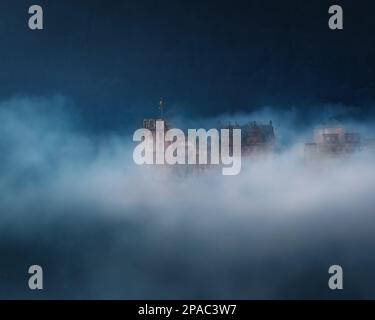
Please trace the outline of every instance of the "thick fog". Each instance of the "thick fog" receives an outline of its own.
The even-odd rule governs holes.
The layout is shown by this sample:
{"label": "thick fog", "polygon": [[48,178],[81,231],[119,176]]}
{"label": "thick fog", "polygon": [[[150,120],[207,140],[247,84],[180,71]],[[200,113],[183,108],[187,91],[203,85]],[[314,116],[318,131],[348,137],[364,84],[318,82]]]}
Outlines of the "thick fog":
{"label": "thick fog", "polygon": [[[259,159],[244,159],[241,173],[237,176],[222,176],[220,170],[207,170],[186,175],[176,174],[163,169],[139,167],[133,163],[132,154],[134,146],[131,134],[109,133],[96,134],[82,129],[82,119],[76,116],[63,97],[45,98],[19,98],[0,102],[0,298],[97,298],[101,299],[184,298],[256,298],[375,298],[375,259],[374,255],[375,225],[375,157],[371,150],[364,149],[351,157],[310,165],[304,163],[304,142],[310,139],[314,127],[341,110],[336,106],[322,106],[323,113],[311,114],[311,122],[303,126],[292,113],[275,113],[271,106],[252,114],[224,115],[214,119],[175,119],[176,124],[183,123],[191,128],[208,127],[230,120],[244,123],[251,120],[266,122],[272,119],[278,143],[274,155]],[[37,292],[27,289],[28,267],[34,264],[42,265],[44,272],[44,290]],[[328,290],[328,267],[336,263],[344,268],[344,290],[339,292]],[[367,138],[375,137],[371,123],[361,124],[345,119],[343,124],[360,132]]]}

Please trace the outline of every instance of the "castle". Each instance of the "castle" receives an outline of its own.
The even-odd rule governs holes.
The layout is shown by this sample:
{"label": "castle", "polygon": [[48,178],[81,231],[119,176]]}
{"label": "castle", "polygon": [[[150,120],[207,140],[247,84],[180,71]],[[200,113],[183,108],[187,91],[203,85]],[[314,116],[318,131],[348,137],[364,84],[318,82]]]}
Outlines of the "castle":
{"label": "castle", "polygon": [[[241,129],[241,154],[245,156],[255,156],[266,155],[272,153],[276,140],[273,125],[271,120],[268,124],[260,124],[255,121],[248,123],[244,125],[233,124],[229,123],[226,125],[219,125],[217,129],[228,129],[230,136],[229,142],[234,141],[231,138],[234,129]],[[172,128],[170,125],[164,118],[160,118],[143,119],[143,128],[151,131],[155,136],[156,132],[156,121],[164,121],[164,128],[166,131]],[[233,151],[233,146],[230,144],[230,151]],[[171,143],[166,141],[165,141],[165,143]]]}
{"label": "castle", "polygon": [[[330,158],[342,158],[354,154],[362,149],[375,150],[375,139],[366,139],[362,140],[359,133],[347,130],[344,126],[338,125],[320,126],[314,130],[312,141],[304,143],[304,159],[306,163],[317,161]],[[267,156],[273,153],[276,145],[276,136],[272,121],[268,123],[260,123],[252,121],[241,125],[236,122],[224,125],[219,123],[216,129],[229,129],[230,135],[232,135],[234,129],[241,129],[241,155],[245,157],[262,157]],[[160,103],[161,114],[160,118],[143,119],[143,128],[148,129],[153,132],[156,132],[156,121],[161,120],[165,122],[165,131],[171,128],[170,124],[164,119],[162,111],[164,106],[164,102],[162,99]],[[234,146],[230,145],[230,151],[232,152]],[[230,137],[229,141],[233,141]]]}
{"label": "castle", "polygon": [[338,126],[332,126],[330,127],[323,127],[315,129],[312,142],[305,143],[305,160],[309,162],[326,158],[338,158],[350,155],[360,150],[361,146],[361,137],[359,133],[347,131],[344,127]]}
{"label": "castle", "polygon": [[222,128],[226,128],[231,130],[236,129],[241,129],[242,138],[241,139],[241,147],[242,155],[247,156],[257,156],[271,154],[274,148],[276,139],[272,121],[267,124],[263,124],[253,121],[243,125],[238,125],[236,122],[233,126],[230,122],[227,126],[219,126]]}

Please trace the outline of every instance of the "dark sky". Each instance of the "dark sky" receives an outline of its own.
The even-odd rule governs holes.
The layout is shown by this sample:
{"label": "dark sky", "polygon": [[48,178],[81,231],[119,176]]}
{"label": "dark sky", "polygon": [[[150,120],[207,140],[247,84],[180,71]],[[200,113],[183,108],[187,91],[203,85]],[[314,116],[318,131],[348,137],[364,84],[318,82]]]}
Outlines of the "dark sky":
{"label": "dark sky", "polygon": [[[146,298],[201,299],[292,298],[375,298],[374,215],[375,161],[373,156],[349,157],[334,167],[306,169],[296,147],[303,147],[305,131],[295,128],[288,117],[295,109],[298,121],[305,125],[328,105],[341,105],[340,111],[344,117],[375,121],[375,4],[374,0],[341,1],[295,0],[220,1],[196,0],[84,0],[0,0],[0,298],[135,299]],[[249,161],[250,170],[232,179],[206,174],[193,174],[189,178],[155,174],[133,166],[131,139],[121,135],[122,131],[140,127],[143,118],[157,115],[160,96],[167,98],[167,115],[192,123],[229,113],[248,113],[269,105],[278,117],[274,122],[277,142],[291,141],[269,161]],[[327,290],[328,268],[333,263],[345,268],[345,291],[339,293]],[[45,290],[36,293],[27,289],[28,266],[39,263],[44,268]],[[344,9],[344,31],[331,31],[328,27],[328,6],[340,3]],[[33,4],[43,5],[45,30],[28,30],[28,7]],[[59,111],[61,100],[58,95],[66,97],[68,111],[79,118],[77,128],[71,116]],[[369,126],[364,137],[375,137],[373,127]],[[18,96],[37,99],[11,99]]]}
{"label": "dark sky", "polygon": [[[115,129],[122,125],[136,122],[145,116],[154,116],[160,95],[167,98],[169,114],[193,117],[212,116],[227,112],[252,111],[267,105],[280,110],[295,108],[303,114],[323,104],[342,104],[354,111],[356,117],[374,116],[375,49],[374,40],[375,20],[375,6],[372,1],[219,1],[169,0],[106,1],[78,0],[19,1],[3,0],[0,4],[0,98],[6,99],[15,95],[38,96],[64,95],[73,103],[75,112],[81,116],[87,124],[97,129]],[[32,4],[43,5],[45,31],[30,31],[27,26],[28,8]],[[339,3],[344,8],[344,31],[331,31],[328,27],[328,6]]]}

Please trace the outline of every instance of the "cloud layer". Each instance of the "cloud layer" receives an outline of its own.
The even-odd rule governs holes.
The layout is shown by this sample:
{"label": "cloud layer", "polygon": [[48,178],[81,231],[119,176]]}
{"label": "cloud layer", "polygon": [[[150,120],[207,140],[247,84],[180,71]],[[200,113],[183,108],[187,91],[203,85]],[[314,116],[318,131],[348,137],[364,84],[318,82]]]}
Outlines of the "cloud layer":
{"label": "cloud layer", "polygon": [[[265,159],[246,159],[240,176],[226,177],[214,170],[207,170],[201,174],[177,175],[161,169],[136,167],[132,162],[133,143],[128,135],[96,135],[80,130],[80,120],[67,110],[65,98],[56,97],[49,99],[18,98],[0,103],[0,195],[0,252],[3,262],[0,266],[0,297],[9,298],[187,298],[374,298],[375,263],[372,252],[375,224],[373,191],[375,187],[374,155],[366,150],[349,158],[314,166],[306,166],[303,161],[303,141],[307,139],[310,128],[304,130],[293,123],[293,114],[274,114],[271,107],[256,114],[235,116],[240,121],[247,119],[272,119],[281,145],[277,153]],[[36,294],[27,289],[27,269],[30,264],[41,264],[45,271],[45,291]],[[328,290],[328,267],[340,263],[344,269],[344,291],[339,293]],[[362,132],[372,133],[372,126],[363,127],[347,122]],[[208,126],[218,119],[205,119]]]}

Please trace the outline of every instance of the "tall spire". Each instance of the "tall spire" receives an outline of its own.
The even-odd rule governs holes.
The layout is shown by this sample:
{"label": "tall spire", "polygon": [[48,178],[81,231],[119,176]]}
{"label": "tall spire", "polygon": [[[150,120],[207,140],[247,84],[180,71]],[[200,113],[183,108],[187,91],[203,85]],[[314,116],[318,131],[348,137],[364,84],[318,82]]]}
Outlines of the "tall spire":
{"label": "tall spire", "polygon": [[163,97],[160,99],[159,106],[160,111],[161,119],[163,119],[163,115],[165,114],[163,114],[165,106],[165,101]]}

